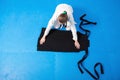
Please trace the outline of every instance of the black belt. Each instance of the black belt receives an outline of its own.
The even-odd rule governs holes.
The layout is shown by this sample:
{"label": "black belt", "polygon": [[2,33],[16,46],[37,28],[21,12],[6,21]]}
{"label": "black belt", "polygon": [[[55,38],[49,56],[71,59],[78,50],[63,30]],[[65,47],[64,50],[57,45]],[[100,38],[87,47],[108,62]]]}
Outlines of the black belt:
{"label": "black belt", "polygon": [[[104,70],[103,70],[103,67],[102,64],[99,62],[94,65],[94,72],[95,72],[96,76],[94,75],[87,68],[85,68],[85,66],[83,65],[83,61],[88,57],[88,50],[85,51],[85,55],[82,57],[82,59],[78,61],[78,67],[81,73],[84,73],[84,71],[83,70],[84,69],[91,77],[96,80],[99,80],[100,77],[96,69],[97,66],[100,66],[100,71],[101,71],[101,74],[104,74]],[[86,16],[86,14],[83,15],[80,17],[81,22],[79,26],[82,30],[85,31],[85,33],[88,36],[90,35],[90,31],[89,30],[87,30],[82,27],[83,25],[93,24],[96,25],[97,23],[96,22],[92,22],[85,19],[83,17]],[[83,69],[82,68],[83,68]]]}

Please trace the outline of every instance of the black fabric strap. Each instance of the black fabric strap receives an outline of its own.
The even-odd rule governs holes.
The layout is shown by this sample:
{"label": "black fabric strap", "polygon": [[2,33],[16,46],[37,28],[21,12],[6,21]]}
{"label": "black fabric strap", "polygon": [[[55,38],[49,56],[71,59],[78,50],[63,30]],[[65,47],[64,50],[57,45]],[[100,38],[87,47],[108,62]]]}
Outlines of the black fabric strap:
{"label": "black fabric strap", "polygon": [[90,24],[92,24],[96,25],[97,23],[96,22],[92,22],[85,19],[83,18],[87,15],[85,14],[83,14],[80,18],[81,22],[79,26],[80,29],[84,31],[85,31],[85,32],[88,37],[90,35],[90,31],[86,29],[85,30],[82,26]]}
{"label": "black fabric strap", "polygon": [[[82,59],[78,61],[78,67],[81,73],[83,74],[85,70],[94,80],[99,80],[99,78],[100,78],[98,73],[96,69],[96,67],[100,65],[100,68],[101,74],[104,74],[104,72],[102,64],[100,62],[96,63],[94,67],[94,71],[96,75],[96,76],[91,73],[83,64],[83,61],[88,57],[88,53],[85,53],[85,54]],[[83,72],[83,70],[84,70],[84,71]]]}
{"label": "black fabric strap", "polygon": [[[101,74],[104,74],[104,72],[102,64],[100,62],[96,63],[94,67],[94,71],[96,75],[97,76],[94,75],[86,68],[85,67],[83,64],[83,62],[88,56],[88,49],[87,51],[86,49],[85,54],[82,58],[83,59],[79,60],[77,64],[78,64],[78,68],[83,75],[84,71],[82,70],[85,70],[93,79],[98,80],[100,79],[98,78],[100,78],[98,73],[96,69],[96,67],[100,65]],[[90,33],[90,31],[83,28],[82,26],[85,25],[92,24],[96,25],[97,23],[96,22],[92,22],[85,19],[83,18],[87,15],[85,14],[80,17],[81,22],[79,26],[81,30],[82,29],[84,32],[85,30],[85,35],[89,37]]]}

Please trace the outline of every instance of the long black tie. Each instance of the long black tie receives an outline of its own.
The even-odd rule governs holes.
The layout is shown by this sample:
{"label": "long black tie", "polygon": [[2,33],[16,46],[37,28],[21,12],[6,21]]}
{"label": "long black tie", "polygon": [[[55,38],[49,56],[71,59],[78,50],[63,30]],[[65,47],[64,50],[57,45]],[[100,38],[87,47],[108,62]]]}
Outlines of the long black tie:
{"label": "long black tie", "polygon": [[[83,69],[84,70],[95,80],[99,80],[100,77],[96,69],[97,66],[101,66],[100,67],[101,74],[104,74],[104,72],[102,64],[99,62],[94,65],[94,71],[96,75],[96,76],[91,73],[83,64],[83,62],[88,56],[88,49],[87,51],[86,49],[85,54],[82,58],[82,59],[78,61],[78,67],[81,73],[84,73]],[[85,14],[80,17],[81,22],[79,26],[81,30],[85,31],[85,34],[88,38],[90,34],[90,31],[83,28],[82,26],[85,25],[92,24],[96,25],[97,23],[96,22],[92,22],[87,20],[82,17],[85,17],[87,15]]]}

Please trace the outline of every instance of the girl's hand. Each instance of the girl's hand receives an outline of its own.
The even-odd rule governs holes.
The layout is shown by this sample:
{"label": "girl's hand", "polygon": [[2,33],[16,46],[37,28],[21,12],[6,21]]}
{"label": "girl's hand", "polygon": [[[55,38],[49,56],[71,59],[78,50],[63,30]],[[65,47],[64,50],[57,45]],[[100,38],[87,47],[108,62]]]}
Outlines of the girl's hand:
{"label": "girl's hand", "polygon": [[41,46],[43,43],[45,43],[46,40],[45,37],[42,37],[39,42]]}
{"label": "girl's hand", "polygon": [[75,41],[74,44],[77,49],[80,49],[80,45],[78,41]]}

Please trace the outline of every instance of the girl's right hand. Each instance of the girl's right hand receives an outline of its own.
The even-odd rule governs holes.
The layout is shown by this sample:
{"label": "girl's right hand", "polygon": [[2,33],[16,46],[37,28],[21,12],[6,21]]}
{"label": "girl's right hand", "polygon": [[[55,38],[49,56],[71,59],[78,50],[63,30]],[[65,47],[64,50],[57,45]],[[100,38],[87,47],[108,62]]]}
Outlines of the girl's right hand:
{"label": "girl's right hand", "polygon": [[39,42],[41,46],[43,43],[45,43],[46,40],[45,37],[42,37]]}

